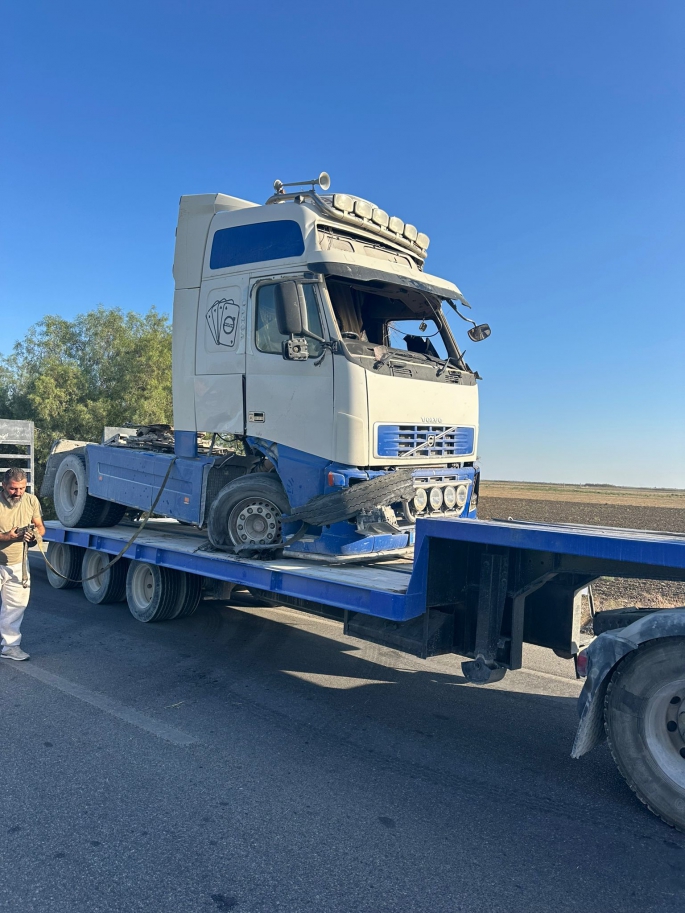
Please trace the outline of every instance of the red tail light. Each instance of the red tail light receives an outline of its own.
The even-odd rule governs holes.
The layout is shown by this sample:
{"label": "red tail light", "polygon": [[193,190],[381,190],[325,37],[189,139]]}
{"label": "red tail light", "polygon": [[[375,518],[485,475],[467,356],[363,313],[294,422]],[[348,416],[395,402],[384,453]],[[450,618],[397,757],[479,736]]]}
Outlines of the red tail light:
{"label": "red tail light", "polygon": [[582,651],[576,657],[576,673],[578,677],[584,678],[587,676],[589,667],[589,657],[586,651]]}

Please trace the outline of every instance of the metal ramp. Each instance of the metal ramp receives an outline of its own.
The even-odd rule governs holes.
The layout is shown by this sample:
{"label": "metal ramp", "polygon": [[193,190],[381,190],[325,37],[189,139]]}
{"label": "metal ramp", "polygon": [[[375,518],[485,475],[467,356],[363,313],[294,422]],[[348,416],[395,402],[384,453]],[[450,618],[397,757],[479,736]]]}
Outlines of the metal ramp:
{"label": "metal ramp", "polygon": [[[24,421],[0,419],[0,473],[4,473],[9,468],[23,468],[27,475],[27,491],[34,494],[34,423],[30,421]],[[14,447],[17,451],[9,451],[7,447]]]}

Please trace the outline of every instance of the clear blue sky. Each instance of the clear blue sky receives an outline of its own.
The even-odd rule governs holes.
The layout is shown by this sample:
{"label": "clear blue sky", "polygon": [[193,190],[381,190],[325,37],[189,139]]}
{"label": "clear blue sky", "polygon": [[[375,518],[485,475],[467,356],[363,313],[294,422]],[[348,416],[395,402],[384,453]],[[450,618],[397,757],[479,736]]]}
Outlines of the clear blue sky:
{"label": "clear blue sky", "polygon": [[682,0],[430,2],[370,0],[337,3],[144,0],[4,4],[0,53],[3,79],[0,299],[5,354],[30,324],[51,312],[70,317],[98,305],[170,311],[173,291],[171,268],[178,197],[183,193],[220,191],[263,202],[275,178],[290,181],[328,170],[335,190],[363,195],[432,236],[427,270],[454,280],[494,332],[488,341],[468,348],[467,359],[482,373],[481,460],[486,477],[685,487],[685,388],[683,111],[685,10]]}

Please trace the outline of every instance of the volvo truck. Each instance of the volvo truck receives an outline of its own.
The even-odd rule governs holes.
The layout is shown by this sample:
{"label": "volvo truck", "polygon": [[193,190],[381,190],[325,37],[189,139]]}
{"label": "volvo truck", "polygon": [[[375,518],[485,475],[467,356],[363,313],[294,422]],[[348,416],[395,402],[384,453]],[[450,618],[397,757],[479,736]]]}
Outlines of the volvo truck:
{"label": "volvo truck", "polygon": [[429,236],[363,198],[328,192],[330,180],[324,172],[315,181],[286,186],[278,180],[264,206],[221,193],[181,196],[173,268],[173,425],[120,430],[101,443],[61,441],[52,449],[42,493],[53,496],[59,520],[67,527],[115,526],[126,509],[149,510],[161,488],[156,513],[205,529],[214,547],[243,552],[276,549],[303,556],[344,560],[396,557],[413,546],[416,517],[475,518],[478,494],[478,374],[467,364],[449,321],[465,327],[472,342],[488,337],[490,328],[467,317],[468,304],[457,285],[424,271]]}

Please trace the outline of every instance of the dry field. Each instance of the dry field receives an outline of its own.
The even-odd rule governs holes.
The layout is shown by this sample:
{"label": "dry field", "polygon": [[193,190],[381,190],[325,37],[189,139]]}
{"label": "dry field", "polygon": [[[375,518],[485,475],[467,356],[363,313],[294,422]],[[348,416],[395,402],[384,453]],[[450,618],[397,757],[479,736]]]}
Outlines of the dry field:
{"label": "dry field", "polygon": [[[587,524],[678,533],[685,536],[685,490],[650,489],[516,482],[482,481],[478,513],[481,519],[515,519]],[[685,584],[645,580],[631,580],[612,578],[601,578],[592,585],[597,610],[628,606],[663,607],[685,606]]]}

